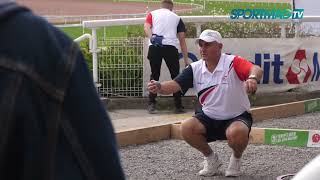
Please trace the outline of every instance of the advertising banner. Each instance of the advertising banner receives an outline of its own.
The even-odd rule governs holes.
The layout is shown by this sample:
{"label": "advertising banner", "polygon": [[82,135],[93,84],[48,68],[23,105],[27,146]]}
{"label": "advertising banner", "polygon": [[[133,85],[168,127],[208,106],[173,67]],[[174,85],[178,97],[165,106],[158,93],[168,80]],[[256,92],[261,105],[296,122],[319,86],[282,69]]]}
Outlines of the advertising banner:
{"label": "advertising banner", "polygon": [[320,111],[320,100],[313,100],[309,101],[306,101],[305,104],[305,113],[316,112],[316,111]]}
{"label": "advertising banner", "polygon": [[265,132],[265,144],[274,145],[283,145],[295,147],[305,147],[307,146],[309,134],[308,131],[300,131],[288,130],[270,129],[266,129]]}
{"label": "advertising banner", "polygon": [[[320,50],[320,38],[314,37],[312,38],[298,38],[288,39],[276,38],[272,39],[258,38],[238,39],[238,38],[223,39],[223,52],[241,56],[249,60],[253,63],[260,66],[264,70],[263,77],[258,86],[259,86],[258,92],[264,93],[285,92],[291,90],[305,91],[309,92],[311,91],[320,90],[319,76],[320,76],[319,54]],[[145,44],[143,81],[144,79],[144,95],[147,95],[146,85],[150,78],[150,69],[149,60],[147,59],[148,45],[148,40],[146,39]],[[189,55],[189,62],[200,60],[199,49],[195,43],[195,39],[187,39],[187,43]],[[171,79],[168,69],[163,60],[160,81]],[[181,53],[180,63],[181,71],[184,69],[184,64]],[[193,90],[189,90],[187,95],[194,95]]]}
{"label": "advertising banner", "polygon": [[293,130],[285,129],[278,129],[268,128],[266,129],[265,130],[265,140],[264,144],[275,145],[281,145],[295,147],[320,147],[320,131],[318,130],[297,130],[291,129]]}

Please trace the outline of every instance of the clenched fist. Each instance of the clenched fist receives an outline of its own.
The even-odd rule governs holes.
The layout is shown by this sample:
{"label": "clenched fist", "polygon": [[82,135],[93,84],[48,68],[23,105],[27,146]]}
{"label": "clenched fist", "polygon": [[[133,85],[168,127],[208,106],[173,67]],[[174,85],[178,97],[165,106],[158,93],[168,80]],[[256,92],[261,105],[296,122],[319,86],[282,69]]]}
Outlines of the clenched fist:
{"label": "clenched fist", "polygon": [[257,89],[257,80],[253,79],[248,79],[244,82],[245,84],[246,92],[249,94],[255,94],[255,93]]}
{"label": "clenched fist", "polygon": [[161,87],[161,86],[160,82],[153,80],[152,80],[148,83],[147,87],[149,91],[150,92],[154,94],[156,94],[160,91]]}

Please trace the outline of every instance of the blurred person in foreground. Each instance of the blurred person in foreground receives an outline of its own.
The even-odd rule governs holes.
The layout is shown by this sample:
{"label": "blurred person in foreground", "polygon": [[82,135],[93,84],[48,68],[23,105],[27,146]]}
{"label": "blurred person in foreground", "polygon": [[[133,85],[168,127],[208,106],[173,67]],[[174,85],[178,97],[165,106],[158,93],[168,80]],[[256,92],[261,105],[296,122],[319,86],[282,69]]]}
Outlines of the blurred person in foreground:
{"label": "blurred person in foreground", "polygon": [[0,51],[0,125],[0,179],[7,180],[11,179],[32,180],[90,180],[125,179],[120,162],[113,128],[98,95],[84,58],[78,46],[63,33],[41,18],[35,15],[28,9],[8,0],[1,0],[0,5],[0,34],[1,38]]}
{"label": "blurred person in foreground", "polygon": [[[188,58],[187,46],[185,40],[185,34],[186,30],[185,25],[180,17],[173,12],[172,13],[173,5],[173,0],[161,0],[161,8],[148,13],[144,26],[144,30],[146,34],[150,40],[147,58],[149,59],[151,70],[151,75],[150,79],[158,81],[160,76],[162,60],[163,58],[170,72],[171,78],[173,79],[179,74],[180,70],[178,47],[180,43],[180,45],[186,67],[189,63]],[[173,93],[175,109],[175,113],[184,113],[181,97],[182,93],[178,91]],[[148,110],[150,114],[155,113],[156,101],[157,94],[150,92],[149,95]]]}
{"label": "blurred person in foreground", "polygon": [[318,180],[320,176],[320,155],[319,155],[313,159],[309,162],[296,174],[295,175],[292,179],[293,180]]}
{"label": "blurred person in foreground", "polygon": [[173,80],[163,82],[151,81],[147,84],[150,92],[155,93],[168,94],[179,91],[186,92],[190,87],[196,90],[198,99],[201,105],[201,109],[190,119],[183,122],[181,126],[181,130],[182,136],[187,143],[201,152],[204,156],[203,168],[198,174],[202,176],[212,176],[216,174],[221,164],[217,153],[213,152],[208,143],[217,140],[226,140],[233,151],[230,160],[229,165],[225,172],[225,176],[240,176],[241,157],[248,144],[250,131],[252,124],[252,118],[250,112],[250,103],[248,98],[248,94],[255,93],[257,89],[257,84],[262,76],[262,69],[249,61],[241,57],[222,53],[222,38],[219,32],[212,30],[204,30],[196,41],[199,46],[200,52],[202,59],[196,62],[191,63],[181,74]]}

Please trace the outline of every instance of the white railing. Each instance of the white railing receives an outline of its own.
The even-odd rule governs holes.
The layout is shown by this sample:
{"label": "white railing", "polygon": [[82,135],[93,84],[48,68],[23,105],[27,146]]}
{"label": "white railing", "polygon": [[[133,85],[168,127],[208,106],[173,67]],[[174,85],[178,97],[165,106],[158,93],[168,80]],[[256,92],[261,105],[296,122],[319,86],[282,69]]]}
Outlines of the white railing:
{"label": "white railing", "polygon": [[97,15],[88,15],[70,16],[44,16],[45,19],[50,22],[54,24],[65,25],[76,24],[80,24],[84,21],[99,20],[118,19],[133,18],[145,17],[146,15],[146,13],[140,13],[138,14],[115,14]]}
{"label": "white railing", "polygon": [[[282,38],[286,37],[285,24],[287,23],[291,23],[296,25],[295,34],[297,38],[299,35],[300,26],[302,22],[320,22],[320,16],[304,16],[303,19],[294,19],[296,20],[290,19],[238,19],[236,20],[232,19],[228,16],[181,16],[184,22],[191,22],[195,23],[197,32],[197,36],[199,36],[201,32],[201,25],[202,25],[208,22],[276,22],[280,23],[281,33]],[[98,68],[97,66],[98,62],[97,55],[98,51],[97,46],[97,29],[99,28],[111,26],[132,25],[139,25],[144,24],[146,18],[132,18],[128,19],[118,19],[104,20],[82,21],[83,28],[88,28],[92,30],[92,49],[91,51],[93,55],[93,72],[94,82],[98,84]]]}
{"label": "white railing", "polygon": [[91,52],[92,46],[92,38],[91,34],[85,33],[87,34],[84,34],[81,36],[73,40],[76,41],[74,42],[80,43],[80,42],[85,40],[88,39],[89,41],[89,49]]}
{"label": "white railing", "polygon": [[[286,23],[291,22],[295,23],[308,22],[320,22],[320,16],[304,16],[303,19],[231,19],[230,16],[181,16],[184,22],[204,23],[207,22],[281,22]],[[84,28],[97,28],[109,26],[128,25],[135,25],[142,24],[145,22],[145,18],[132,18],[128,19],[118,19],[106,20],[102,20],[84,21],[82,24]]]}

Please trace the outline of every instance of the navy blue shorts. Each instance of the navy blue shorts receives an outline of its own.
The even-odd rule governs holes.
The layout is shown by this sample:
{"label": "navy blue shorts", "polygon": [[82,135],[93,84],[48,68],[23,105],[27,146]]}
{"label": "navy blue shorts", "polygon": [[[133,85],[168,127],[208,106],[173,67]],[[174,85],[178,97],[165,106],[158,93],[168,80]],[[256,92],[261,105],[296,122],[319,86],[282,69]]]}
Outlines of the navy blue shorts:
{"label": "navy blue shorts", "polygon": [[199,111],[193,116],[196,118],[205,126],[207,135],[206,133],[207,142],[210,142],[218,140],[227,140],[226,134],[226,130],[232,122],[236,121],[240,121],[244,123],[249,129],[249,133],[250,133],[253,120],[251,114],[247,112],[245,112],[238,116],[234,118],[226,120],[218,120],[212,119],[203,113],[203,111]]}

